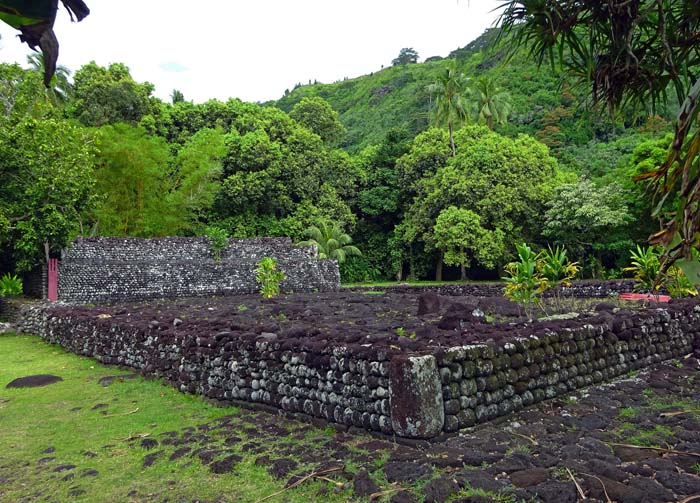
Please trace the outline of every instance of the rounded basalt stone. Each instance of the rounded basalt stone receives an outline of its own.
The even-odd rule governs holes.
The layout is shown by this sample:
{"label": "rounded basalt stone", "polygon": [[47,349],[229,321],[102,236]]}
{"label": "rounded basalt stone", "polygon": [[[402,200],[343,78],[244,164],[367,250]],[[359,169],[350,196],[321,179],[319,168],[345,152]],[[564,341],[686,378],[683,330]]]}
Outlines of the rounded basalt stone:
{"label": "rounded basalt stone", "polygon": [[525,391],[525,392],[521,394],[522,402],[524,406],[528,406],[533,404],[535,402],[535,398],[532,392],[530,391]]}
{"label": "rounded basalt stone", "polygon": [[480,359],[476,361],[476,375],[479,377],[484,377],[489,375],[493,372],[494,368],[493,361],[488,359]]}
{"label": "rounded basalt stone", "polygon": [[488,420],[490,420],[494,419],[499,416],[498,415],[498,405],[494,404],[493,404],[486,406],[486,412]]}
{"label": "rounded basalt stone", "polygon": [[458,431],[460,426],[459,421],[456,415],[446,415],[444,419],[444,431],[449,432],[454,432]]}
{"label": "rounded basalt stone", "polygon": [[510,398],[514,396],[515,394],[515,390],[514,386],[510,385],[507,385],[501,389],[502,393],[505,398]]}
{"label": "rounded basalt stone", "polygon": [[387,434],[393,432],[392,427],[391,420],[388,416],[382,415],[379,418],[379,425],[380,431]]}
{"label": "rounded basalt stone", "polygon": [[456,382],[452,382],[448,385],[443,387],[443,394],[446,399],[456,399],[461,395],[461,391],[460,384]]}
{"label": "rounded basalt stone", "polygon": [[497,376],[492,375],[486,378],[485,386],[485,390],[488,391],[493,391],[497,390],[500,386],[499,380],[498,380]]}
{"label": "rounded basalt stone", "polygon": [[472,409],[465,409],[460,411],[457,415],[457,420],[458,418],[460,428],[465,428],[473,426],[477,421],[475,413]]}
{"label": "rounded basalt stone", "polygon": [[478,405],[475,409],[474,411],[476,420],[478,423],[482,423],[488,420],[487,407],[484,405]]}
{"label": "rounded basalt stone", "polygon": [[546,394],[544,390],[540,388],[536,388],[538,389],[533,390],[532,394],[535,402],[539,402],[544,400],[546,398]]}
{"label": "rounded basalt stone", "polygon": [[473,396],[469,397],[460,397],[460,407],[463,409],[473,409],[478,403],[477,397],[476,396]]}
{"label": "rounded basalt stone", "polygon": [[50,385],[64,380],[61,377],[48,374],[40,374],[38,375],[33,375],[15,379],[6,385],[7,389],[17,388],[15,389],[23,388],[40,387]]}
{"label": "rounded basalt stone", "polygon": [[521,410],[524,406],[523,399],[521,395],[516,394],[510,399],[513,407],[513,411],[517,411]]}
{"label": "rounded basalt stone", "polygon": [[477,386],[476,381],[472,379],[462,380],[460,383],[460,394],[463,396],[469,396],[474,395],[477,391]]}
{"label": "rounded basalt stone", "polygon": [[462,363],[463,374],[463,378],[469,379],[474,377],[476,373],[476,367],[474,362],[470,360],[467,360]]}
{"label": "rounded basalt stone", "polygon": [[512,355],[510,359],[511,367],[516,370],[520,368],[524,365],[525,357],[520,353],[516,353]]}
{"label": "rounded basalt stone", "polygon": [[447,384],[451,382],[452,378],[452,374],[449,368],[445,367],[441,367],[439,370],[440,377],[442,384]]}
{"label": "rounded basalt stone", "polygon": [[444,404],[445,413],[450,415],[454,415],[458,413],[460,409],[460,401],[456,399],[451,399],[453,400],[447,400]]}
{"label": "rounded basalt stone", "polygon": [[512,401],[508,399],[503,400],[497,404],[498,408],[498,415],[501,416],[506,415],[512,412],[513,410],[513,405]]}
{"label": "rounded basalt stone", "polygon": [[463,375],[463,369],[461,364],[457,363],[449,364],[449,368],[451,373],[451,379],[454,381],[458,381],[462,379]]}

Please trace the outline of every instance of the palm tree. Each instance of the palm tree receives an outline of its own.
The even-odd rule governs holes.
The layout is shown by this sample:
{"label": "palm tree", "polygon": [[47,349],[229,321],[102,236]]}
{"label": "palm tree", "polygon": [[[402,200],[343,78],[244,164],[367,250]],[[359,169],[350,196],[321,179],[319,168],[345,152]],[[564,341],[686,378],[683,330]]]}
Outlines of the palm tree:
{"label": "palm tree", "polygon": [[485,122],[489,129],[493,130],[495,124],[505,124],[509,112],[511,107],[509,94],[501,90],[497,85],[496,80],[488,77],[483,76],[476,79],[472,88],[477,109],[477,120],[480,122]]}
{"label": "palm tree", "polygon": [[[54,103],[60,102],[65,103],[74,89],[69,81],[71,71],[66,67],[62,65],[58,65],[48,87],[49,96]],[[30,66],[31,70],[35,71],[43,75],[45,72],[45,66],[44,55],[41,53],[32,53],[27,56],[27,61]]]}
{"label": "palm tree", "polygon": [[297,243],[298,246],[305,246],[316,245],[319,258],[327,258],[336,259],[339,263],[343,263],[348,256],[357,256],[361,255],[360,249],[352,245],[352,238],[347,234],[337,225],[330,225],[325,222],[319,222],[318,225],[309,227],[304,233],[308,239]]}
{"label": "palm tree", "polygon": [[446,124],[448,129],[450,141],[453,157],[456,156],[456,148],[453,135],[455,127],[463,121],[468,120],[468,110],[466,96],[468,89],[467,85],[468,79],[462,74],[457,71],[456,64],[453,62],[440,74],[435,82],[427,86],[427,90],[431,95],[431,99],[435,98],[432,109],[433,122],[437,125]]}

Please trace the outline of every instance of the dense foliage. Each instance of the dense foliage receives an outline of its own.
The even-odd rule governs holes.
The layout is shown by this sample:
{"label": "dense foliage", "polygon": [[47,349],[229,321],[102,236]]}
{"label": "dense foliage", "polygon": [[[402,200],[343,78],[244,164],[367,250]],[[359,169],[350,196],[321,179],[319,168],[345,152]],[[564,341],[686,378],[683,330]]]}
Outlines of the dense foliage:
{"label": "dense foliage", "polygon": [[645,187],[632,183],[633,176],[653,171],[663,159],[670,137],[670,115],[638,119],[632,113],[620,114],[617,121],[591,113],[583,95],[548,69],[540,70],[525,57],[506,64],[492,31],[480,38],[448,59],[434,58],[419,64],[414,50],[402,50],[402,60],[371,75],[327,85],[298,86],[278,102],[262,105],[233,99],[195,104],[174,89],[169,104],[154,97],[152,84],[135,82],[124,63],[102,67],[92,62],[77,71],[71,83],[62,69],[51,88],[43,87],[41,61],[34,59],[27,71],[16,65],[0,65],[0,271],[24,271],[45,260],[79,234],[127,236],[204,235],[226,237],[287,236],[298,242],[308,237],[326,256],[340,258],[342,280],[500,278],[504,266],[517,256],[516,244],[528,241],[535,250],[564,244],[588,276],[609,274],[629,264],[628,248],[643,241],[653,222]]}

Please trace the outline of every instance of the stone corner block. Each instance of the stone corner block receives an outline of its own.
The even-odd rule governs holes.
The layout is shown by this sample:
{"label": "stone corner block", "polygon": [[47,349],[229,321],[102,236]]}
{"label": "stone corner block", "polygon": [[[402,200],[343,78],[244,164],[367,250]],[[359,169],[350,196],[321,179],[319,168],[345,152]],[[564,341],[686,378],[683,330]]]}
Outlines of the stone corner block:
{"label": "stone corner block", "polygon": [[390,363],[389,370],[390,404],[392,429],[398,436],[410,438],[433,438],[442,432],[445,419],[442,392],[436,359],[433,355],[419,356],[402,356],[393,357]]}

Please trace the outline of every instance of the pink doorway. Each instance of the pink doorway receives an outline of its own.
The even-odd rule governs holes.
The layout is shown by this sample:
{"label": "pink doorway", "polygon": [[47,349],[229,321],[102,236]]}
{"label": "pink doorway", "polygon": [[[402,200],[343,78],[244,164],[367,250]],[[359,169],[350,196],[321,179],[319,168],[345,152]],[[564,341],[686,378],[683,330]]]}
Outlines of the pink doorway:
{"label": "pink doorway", "polygon": [[55,259],[49,259],[48,264],[48,299],[51,301],[58,301],[58,260],[54,258]]}

